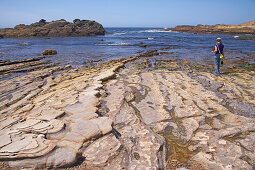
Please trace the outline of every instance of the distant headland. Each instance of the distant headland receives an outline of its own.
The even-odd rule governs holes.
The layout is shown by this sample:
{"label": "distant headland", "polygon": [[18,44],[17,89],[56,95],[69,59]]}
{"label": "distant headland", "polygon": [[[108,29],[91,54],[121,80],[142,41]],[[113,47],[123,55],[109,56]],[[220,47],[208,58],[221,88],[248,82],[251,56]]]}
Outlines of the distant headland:
{"label": "distant headland", "polygon": [[227,25],[223,24],[211,25],[200,25],[200,24],[196,26],[184,25],[177,26],[173,28],[167,29],[166,30],[176,31],[181,32],[191,33],[210,34],[250,34],[255,35],[255,21],[251,21],[249,22],[245,22],[238,25]]}
{"label": "distant headland", "polygon": [[103,35],[105,34],[105,30],[102,25],[97,22],[88,20],[84,20],[76,19],[72,23],[67,21],[63,19],[50,22],[46,22],[46,20],[42,19],[40,21],[29,25],[21,24],[18,25],[13,28],[10,28],[0,29],[0,38],[15,38],[36,37],[50,37],[71,36],[90,36]]}

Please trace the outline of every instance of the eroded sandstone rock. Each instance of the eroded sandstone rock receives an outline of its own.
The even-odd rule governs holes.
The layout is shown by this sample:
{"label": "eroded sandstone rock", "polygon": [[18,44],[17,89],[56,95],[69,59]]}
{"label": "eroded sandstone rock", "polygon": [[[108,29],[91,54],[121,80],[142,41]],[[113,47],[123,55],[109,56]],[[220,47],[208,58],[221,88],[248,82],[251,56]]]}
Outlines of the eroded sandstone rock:
{"label": "eroded sandstone rock", "polygon": [[[16,110],[7,110],[20,101],[17,99],[7,100],[7,103],[13,102],[12,106],[4,108],[11,114],[1,118],[0,123],[1,126],[0,135],[3,139],[0,143],[0,158],[8,160],[11,166],[16,167],[35,168],[52,168],[69,166],[75,163],[81,155],[81,151],[88,140],[92,141],[112,131],[112,119],[108,117],[100,117],[97,113],[99,101],[99,91],[103,86],[102,81],[107,80],[115,75],[115,70],[123,66],[124,62],[116,62],[115,64],[109,63],[108,67],[101,67],[95,68],[91,74],[79,73],[78,76],[71,72],[69,77],[60,77],[55,86],[49,86],[43,83],[42,89],[47,86],[48,91],[42,90],[31,98],[28,99],[28,104]],[[18,85],[26,85],[34,88],[33,79],[28,79],[22,82]],[[31,89],[27,88],[27,94],[21,93],[21,96],[29,95]],[[11,80],[5,84],[12,83]],[[55,80],[51,77],[51,82]],[[20,160],[12,161],[17,158]],[[15,89],[15,87],[10,88]]]}
{"label": "eroded sandstone rock", "polygon": [[[181,162],[182,166],[172,165],[165,165],[165,168],[170,167],[189,167],[193,164],[205,169],[225,169],[237,167],[237,169],[253,169],[254,154],[252,146],[254,142],[249,134],[253,133],[254,120],[251,115],[253,114],[252,109],[243,110],[244,114],[235,110],[241,105],[240,101],[247,103],[247,108],[253,108],[253,98],[252,96],[254,88],[251,82],[255,80],[248,75],[232,78],[225,76],[218,78],[208,73],[187,73],[183,71],[167,71],[167,70],[140,72],[133,68],[135,64],[129,65],[128,69],[122,70],[116,80],[109,83],[106,88],[107,94],[101,101],[104,105],[103,109],[105,114],[114,118],[114,124],[122,128],[117,129],[121,134],[120,141],[126,150],[120,151],[119,156],[114,159],[104,169],[120,168],[129,169],[141,167],[132,160],[141,159],[142,152],[132,152],[140,142],[143,135],[136,136],[132,125],[139,127],[141,132],[143,128],[137,123],[137,119],[132,114],[136,115],[139,120],[164,137],[168,143],[167,147],[170,164],[173,159]],[[238,99],[238,106],[224,104]],[[129,102],[125,106],[123,110],[123,102]],[[239,85],[240,81],[244,83],[244,86]],[[147,144],[153,140],[148,138]],[[145,169],[147,165],[141,164]],[[114,102],[119,104],[114,106]],[[129,123],[129,127],[124,125]],[[130,139],[126,138],[128,134]],[[135,108],[135,112],[131,110]]]}
{"label": "eroded sandstone rock", "polygon": [[21,158],[25,158],[36,157],[44,155],[48,153],[52,150],[54,149],[55,145],[54,143],[50,141],[45,139],[43,135],[39,135],[37,136],[33,134],[26,134],[23,139],[13,142],[5,146],[0,149],[0,158],[3,159]]}
{"label": "eroded sandstone rock", "polygon": [[115,158],[119,153],[118,153],[121,148],[121,144],[119,140],[117,139],[112,135],[108,135],[101,138],[94,142],[88,147],[84,150],[83,155],[85,157],[85,161],[89,164],[91,164],[95,166],[106,166],[108,162],[112,162],[110,161]]}
{"label": "eroded sandstone rock", "polygon": [[[0,156],[9,160],[9,164],[14,167],[35,168],[59,168],[73,165],[79,157],[84,157],[83,165],[92,169],[167,169],[175,168],[194,169],[253,169],[255,160],[253,135],[255,130],[253,114],[254,101],[254,77],[243,73],[239,76],[231,77],[227,75],[217,77],[209,73],[203,72],[170,71],[166,69],[155,70],[137,69],[147,59],[134,57],[126,60],[110,62],[103,65],[82,71],[74,71],[49,78],[49,84],[45,83],[41,86],[29,85],[38,76],[30,74],[33,79],[24,76],[17,81],[4,81],[1,87],[8,86],[4,89],[0,88],[1,95],[10,92],[21,86],[31,87],[30,90],[40,88],[44,89],[25,102],[21,102],[26,106],[13,107],[6,105],[1,112],[10,114],[1,117],[0,128]],[[21,95],[26,96],[32,92],[28,91],[11,100],[5,99],[14,105]],[[126,69],[121,69],[125,63],[137,59],[139,60],[126,65]],[[36,72],[42,76],[52,74]],[[21,89],[16,94],[23,93]],[[79,19],[74,23],[79,24]]]}

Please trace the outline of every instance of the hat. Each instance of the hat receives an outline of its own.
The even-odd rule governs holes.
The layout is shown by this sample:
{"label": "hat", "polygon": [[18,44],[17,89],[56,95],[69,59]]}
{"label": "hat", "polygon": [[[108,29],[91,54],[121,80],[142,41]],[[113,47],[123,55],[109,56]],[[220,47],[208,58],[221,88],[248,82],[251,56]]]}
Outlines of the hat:
{"label": "hat", "polygon": [[221,40],[221,38],[217,38],[216,40]]}

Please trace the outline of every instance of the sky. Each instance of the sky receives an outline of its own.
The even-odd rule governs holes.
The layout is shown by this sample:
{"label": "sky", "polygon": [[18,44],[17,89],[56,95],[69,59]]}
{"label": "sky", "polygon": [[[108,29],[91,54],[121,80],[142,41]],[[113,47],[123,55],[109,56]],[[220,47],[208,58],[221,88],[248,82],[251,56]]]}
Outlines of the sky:
{"label": "sky", "polygon": [[255,0],[0,0],[0,28],[13,27],[19,24],[30,24],[38,21],[41,19],[45,19],[49,21],[64,19],[71,22],[76,18],[94,20],[100,23],[105,27],[161,27],[166,28],[173,27],[177,25],[189,25],[206,24],[210,25],[219,24],[238,24],[249,21],[255,20]]}

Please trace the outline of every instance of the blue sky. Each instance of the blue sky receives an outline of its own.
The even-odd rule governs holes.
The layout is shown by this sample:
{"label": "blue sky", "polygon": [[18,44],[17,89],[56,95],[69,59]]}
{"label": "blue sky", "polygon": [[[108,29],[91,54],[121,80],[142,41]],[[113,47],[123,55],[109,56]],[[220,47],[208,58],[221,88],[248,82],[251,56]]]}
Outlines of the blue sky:
{"label": "blue sky", "polygon": [[221,23],[228,24],[237,24],[248,21],[255,20],[255,0],[173,0],[39,0],[0,0],[0,27],[12,27],[18,24],[30,24],[38,21],[43,18],[49,21],[61,19],[65,19],[68,21],[72,21],[77,18],[95,20],[107,27],[113,26],[126,27],[130,26],[141,27],[172,27],[178,25],[217,24]]}

